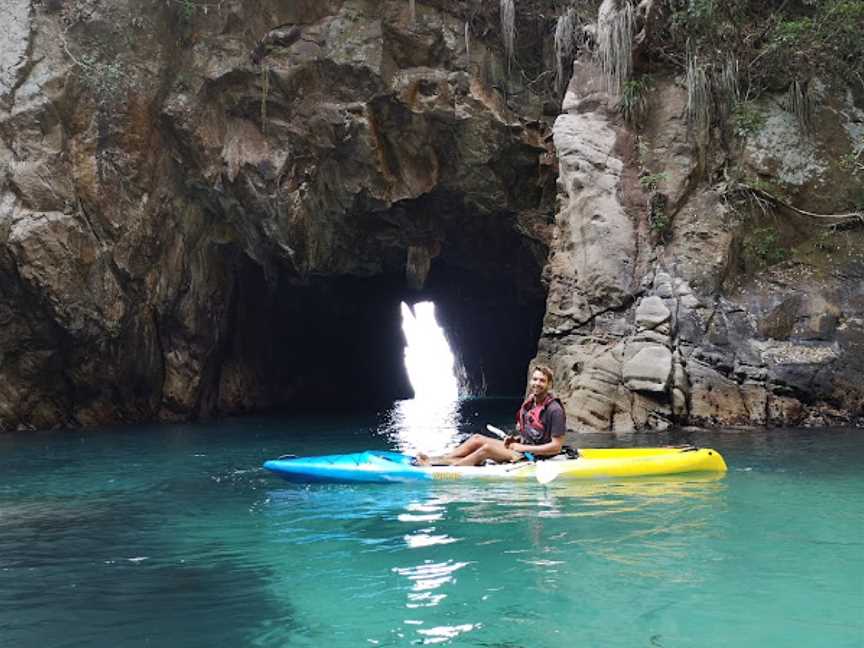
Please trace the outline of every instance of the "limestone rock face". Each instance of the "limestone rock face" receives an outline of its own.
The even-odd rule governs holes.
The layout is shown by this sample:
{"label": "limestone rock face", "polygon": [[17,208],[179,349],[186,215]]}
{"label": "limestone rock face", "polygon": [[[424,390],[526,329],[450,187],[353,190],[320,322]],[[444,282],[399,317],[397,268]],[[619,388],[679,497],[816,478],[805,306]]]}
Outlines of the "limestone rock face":
{"label": "limestone rock face", "polygon": [[618,307],[630,298],[634,271],[633,267],[636,241],[633,224],[626,214],[617,193],[624,167],[618,152],[618,133],[610,124],[603,80],[588,66],[577,65],[574,71],[574,85],[579,84],[580,95],[569,91],[564,101],[566,112],[557,118],[553,131],[559,162],[559,190],[567,200],[556,221],[553,249],[548,263],[549,293],[544,331],[557,335],[589,322],[599,312]]}
{"label": "limestone rock face", "polygon": [[640,349],[632,358],[625,362],[622,368],[622,375],[625,386],[632,391],[666,393],[672,371],[672,355],[669,349],[664,346],[654,345],[647,345]]}
{"label": "limestone rock face", "polygon": [[799,187],[819,178],[828,168],[828,161],[822,158],[816,144],[799,126],[794,115],[786,111],[777,103],[766,107],[765,125],[747,143],[746,158],[756,172],[766,175],[776,175],[777,179],[785,185]]}
{"label": "limestone rock face", "polygon": [[[375,299],[341,286],[356,278],[402,278],[405,291],[422,288],[436,259],[471,276],[516,278],[516,292],[542,301],[539,270],[547,252],[555,177],[539,95],[527,93],[521,80],[508,78],[496,34],[484,31],[493,14],[475,11],[469,52],[463,8],[459,2],[419,3],[412,22],[405,2],[353,0],[184,3],[155,0],[5,0],[0,7],[0,341],[0,430],[149,419],[180,420],[220,411],[243,411],[288,402],[304,389],[327,388],[303,331],[335,344],[335,322]],[[334,280],[316,293],[310,283]]]}
{"label": "limestone rock face", "polygon": [[[776,96],[759,100],[759,127],[706,154],[693,143],[686,122],[687,93],[671,70],[656,69],[639,127],[625,123],[606,79],[583,47],[562,101],[551,89],[550,20],[561,4],[543,0],[518,3],[520,72],[509,72],[500,41],[498,4],[440,0],[417,1],[415,18],[404,0],[277,0],[186,3],[161,0],[3,0],[0,14],[0,430],[137,420],[183,420],[218,412],[250,411],[296,402],[311,392],[340,399],[350,385],[373,383],[383,354],[377,344],[352,344],[343,327],[392,341],[401,334],[369,314],[437,281],[435,294],[480,304],[487,319],[466,345],[481,347],[502,319],[494,309],[504,299],[518,308],[545,303],[545,313],[509,341],[532,347],[538,329],[537,357],[553,366],[571,427],[589,430],[661,430],[673,424],[756,425],[850,423],[864,416],[864,228],[824,228],[806,212],[847,213],[864,190],[861,174],[847,167],[864,146],[864,115],[859,94],[822,87],[811,130],[804,133]],[[647,47],[661,3],[641,3],[633,60]],[[799,209],[770,211],[741,185],[768,191]],[[333,354],[336,369],[321,362],[321,346]],[[607,18],[621,3],[604,0]]]}
{"label": "limestone rock face", "polygon": [[[709,425],[754,425],[845,424],[863,421],[862,373],[864,229],[852,227],[841,234],[820,232],[819,221],[791,209],[768,216],[756,207],[736,201],[728,183],[706,179],[703,165],[723,164],[805,210],[846,214],[854,203],[849,182],[861,192],[862,178],[839,171],[830,161],[864,147],[864,116],[851,96],[824,96],[812,130],[806,133],[772,96],[759,105],[763,126],[720,153],[722,160],[705,159],[687,134],[685,91],[670,80],[657,80],[648,99],[650,109],[637,130],[623,123],[598,67],[587,57],[577,61],[554,133],[560,164],[559,187],[560,207],[546,271],[550,287],[537,359],[553,366],[570,425],[577,430],[661,430],[672,424]],[[600,13],[617,10],[608,0]],[[819,236],[825,248],[814,249]]]}
{"label": "limestone rock face", "polygon": [[635,317],[637,326],[647,329],[656,329],[670,321],[671,313],[659,296],[650,296],[641,300],[635,312]]}
{"label": "limestone rock face", "polygon": [[27,53],[31,37],[31,0],[7,0],[0,9],[0,21],[4,26],[0,34],[0,105],[9,105],[15,90],[23,73],[25,66],[29,64]]}

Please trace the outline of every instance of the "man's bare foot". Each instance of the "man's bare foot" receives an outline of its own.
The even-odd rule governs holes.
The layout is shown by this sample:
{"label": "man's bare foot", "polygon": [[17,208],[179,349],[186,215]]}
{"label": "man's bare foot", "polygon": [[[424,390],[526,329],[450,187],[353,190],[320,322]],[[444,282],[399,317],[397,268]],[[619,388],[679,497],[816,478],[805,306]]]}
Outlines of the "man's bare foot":
{"label": "man's bare foot", "polygon": [[418,451],[412,463],[417,466],[441,466],[454,465],[453,459],[445,455],[443,456],[429,456]]}

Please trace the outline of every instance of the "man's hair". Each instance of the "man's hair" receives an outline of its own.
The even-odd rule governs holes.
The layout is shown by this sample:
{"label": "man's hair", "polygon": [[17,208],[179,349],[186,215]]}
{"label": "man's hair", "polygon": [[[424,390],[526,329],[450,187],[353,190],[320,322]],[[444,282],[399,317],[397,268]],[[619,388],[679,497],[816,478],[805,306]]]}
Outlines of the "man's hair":
{"label": "man's hair", "polygon": [[533,367],[532,373],[538,371],[545,375],[547,377],[550,387],[554,382],[554,378],[553,371],[547,365],[538,364]]}

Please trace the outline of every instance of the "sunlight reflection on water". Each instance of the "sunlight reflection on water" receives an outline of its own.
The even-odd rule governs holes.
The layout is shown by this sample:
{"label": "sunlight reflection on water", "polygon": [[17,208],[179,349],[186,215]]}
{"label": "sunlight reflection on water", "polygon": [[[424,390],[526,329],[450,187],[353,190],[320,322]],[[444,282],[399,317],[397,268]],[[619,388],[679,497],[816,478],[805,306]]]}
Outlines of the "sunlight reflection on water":
{"label": "sunlight reflection on water", "polygon": [[391,440],[401,452],[412,454],[418,451],[430,454],[441,454],[454,446],[459,433],[459,401],[446,401],[411,399],[396,402],[392,410],[388,434]]}

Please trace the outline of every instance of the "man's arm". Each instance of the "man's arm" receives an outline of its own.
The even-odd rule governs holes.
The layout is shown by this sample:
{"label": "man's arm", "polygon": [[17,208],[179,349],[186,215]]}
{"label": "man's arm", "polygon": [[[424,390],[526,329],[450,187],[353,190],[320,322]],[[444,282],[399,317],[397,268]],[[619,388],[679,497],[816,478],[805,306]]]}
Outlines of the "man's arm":
{"label": "man's arm", "polygon": [[543,456],[559,454],[563,445],[564,437],[560,436],[558,437],[553,437],[550,442],[539,445],[531,445],[519,443],[513,443],[509,445],[509,449],[518,452],[529,452],[533,454]]}

